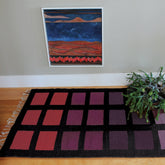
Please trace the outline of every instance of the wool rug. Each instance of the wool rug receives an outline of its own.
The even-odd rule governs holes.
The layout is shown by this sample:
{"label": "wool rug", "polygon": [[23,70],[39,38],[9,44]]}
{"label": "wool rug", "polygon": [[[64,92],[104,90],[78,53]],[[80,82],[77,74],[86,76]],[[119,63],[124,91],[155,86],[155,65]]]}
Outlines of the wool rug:
{"label": "wool rug", "polygon": [[126,92],[126,89],[97,89],[92,88],[88,89],[32,89],[15,123],[11,129],[5,142],[0,152],[0,156],[32,157],[165,157],[165,114],[161,114],[157,122],[154,118],[154,114],[151,112],[149,116],[149,123],[145,123],[145,119],[139,119],[137,114],[132,114],[129,120],[127,120],[129,107],[125,106],[125,100],[122,94]]}

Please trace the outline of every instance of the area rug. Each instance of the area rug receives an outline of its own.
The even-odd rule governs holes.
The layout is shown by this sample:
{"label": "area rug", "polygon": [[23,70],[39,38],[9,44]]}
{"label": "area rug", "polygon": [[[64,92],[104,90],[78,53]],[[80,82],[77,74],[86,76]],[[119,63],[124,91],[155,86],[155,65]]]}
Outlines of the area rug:
{"label": "area rug", "polygon": [[136,114],[132,114],[129,120],[127,120],[128,112],[128,107],[125,106],[125,101],[123,97],[124,89],[93,89],[32,89],[29,96],[9,134],[0,152],[0,156],[32,157],[165,157],[165,114],[161,114],[159,121],[154,121],[154,114],[150,113],[149,118],[150,122],[146,124],[145,119],[139,119]]}

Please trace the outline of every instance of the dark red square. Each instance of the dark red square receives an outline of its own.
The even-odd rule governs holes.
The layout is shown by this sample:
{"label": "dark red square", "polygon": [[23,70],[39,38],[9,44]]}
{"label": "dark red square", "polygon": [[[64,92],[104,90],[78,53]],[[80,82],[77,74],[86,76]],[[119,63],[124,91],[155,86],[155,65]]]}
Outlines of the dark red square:
{"label": "dark red square", "polygon": [[63,112],[63,110],[47,110],[43,123],[43,125],[60,125],[61,119]]}
{"label": "dark red square", "polygon": [[55,143],[57,134],[57,131],[40,131],[36,146],[36,148],[34,149],[39,150],[54,150]]}
{"label": "dark red square", "polygon": [[31,103],[31,105],[44,105],[46,101],[49,94],[50,93],[35,93],[35,94]]}
{"label": "dark red square", "polygon": [[29,149],[31,141],[34,131],[17,131],[17,132],[12,143],[10,147],[10,149],[27,150]]}
{"label": "dark red square", "polygon": [[65,105],[68,94],[69,93],[54,93],[54,94],[50,103],[50,105]]}
{"label": "dark red square", "polygon": [[38,120],[41,113],[41,110],[28,110],[25,115],[21,124],[24,125],[37,125]]}

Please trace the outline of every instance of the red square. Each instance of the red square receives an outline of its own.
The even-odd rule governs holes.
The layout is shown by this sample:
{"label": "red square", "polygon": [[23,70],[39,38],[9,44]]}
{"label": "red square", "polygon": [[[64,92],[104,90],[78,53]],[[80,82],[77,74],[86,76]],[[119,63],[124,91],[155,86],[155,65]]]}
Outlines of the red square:
{"label": "red square", "polygon": [[35,93],[35,94],[31,103],[31,105],[44,105],[46,101],[49,94],[50,93]]}
{"label": "red square", "polygon": [[34,149],[39,150],[54,150],[55,143],[57,134],[57,131],[40,131],[38,139],[36,146],[36,148]]}
{"label": "red square", "polygon": [[21,124],[24,125],[37,125],[38,120],[41,113],[41,110],[28,110],[25,115]]}
{"label": "red square", "polygon": [[63,112],[63,110],[47,110],[43,123],[43,125],[60,125],[61,119]]}
{"label": "red square", "polygon": [[50,103],[50,105],[65,105],[68,94],[69,93],[54,93],[54,94]]}
{"label": "red square", "polygon": [[12,143],[10,147],[10,149],[27,150],[29,149],[31,141],[34,131],[17,131],[17,132]]}

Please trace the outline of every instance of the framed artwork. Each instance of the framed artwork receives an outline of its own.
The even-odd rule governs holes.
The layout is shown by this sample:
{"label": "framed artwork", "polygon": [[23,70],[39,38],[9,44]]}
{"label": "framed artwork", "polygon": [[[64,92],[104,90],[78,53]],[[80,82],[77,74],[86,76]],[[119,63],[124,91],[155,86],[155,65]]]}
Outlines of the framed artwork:
{"label": "framed artwork", "polygon": [[102,18],[102,8],[42,8],[42,12],[44,27],[46,42],[47,52],[48,56],[49,66],[103,66],[103,46]]}

